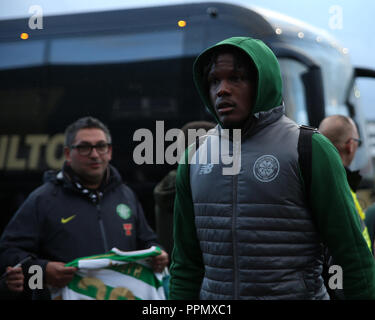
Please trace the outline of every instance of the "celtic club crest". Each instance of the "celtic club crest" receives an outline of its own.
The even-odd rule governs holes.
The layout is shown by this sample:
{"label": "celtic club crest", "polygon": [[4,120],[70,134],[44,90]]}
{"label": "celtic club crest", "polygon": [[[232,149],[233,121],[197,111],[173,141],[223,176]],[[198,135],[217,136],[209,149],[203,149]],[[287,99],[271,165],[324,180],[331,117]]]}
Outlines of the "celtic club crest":
{"label": "celtic club crest", "polygon": [[260,181],[263,182],[269,182],[275,179],[277,176],[279,172],[280,167],[279,162],[276,157],[275,157],[271,155],[263,155],[256,160],[253,169],[254,176]]}

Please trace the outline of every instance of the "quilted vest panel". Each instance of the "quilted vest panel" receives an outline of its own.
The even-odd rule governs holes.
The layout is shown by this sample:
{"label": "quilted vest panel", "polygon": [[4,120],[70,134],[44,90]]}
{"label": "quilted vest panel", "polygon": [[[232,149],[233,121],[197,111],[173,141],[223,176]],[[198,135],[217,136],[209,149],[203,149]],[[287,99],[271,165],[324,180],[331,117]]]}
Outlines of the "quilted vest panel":
{"label": "quilted vest panel", "polygon": [[[309,211],[306,207],[299,171],[297,146],[300,128],[293,121],[282,115],[241,142],[240,163],[239,173],[234,175],[223,175],[223,168],[228,167],[221,161],[211,162],[213,154],[225,138],[229,143],[229,151],[233,150],[233,143],[225,135],[213,134],[208,136],[195,155],[208,157],[208,163],[198,162],[190,165],[190,180],[195,213],[195,223],[205,266],[205,274],[200,295],[202,299],[329,299],[321,277],[322,267],[322,248]],[[230,155],[224,149],[221,154]]]}

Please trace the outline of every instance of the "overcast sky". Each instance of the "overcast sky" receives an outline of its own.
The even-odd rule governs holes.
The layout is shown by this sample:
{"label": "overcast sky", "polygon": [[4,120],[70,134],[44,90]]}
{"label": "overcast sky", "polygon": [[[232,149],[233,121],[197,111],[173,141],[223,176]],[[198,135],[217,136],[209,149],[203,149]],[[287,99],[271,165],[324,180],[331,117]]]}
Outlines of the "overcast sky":
{"label": "overcast sky", "polygon": [[[328,31],[337,38],[342,46],[348,48],[351,59],[354,65],[370,67],[375,69],[375,38],[373,34],[375,25],[373,13],[375,13],[375,1],[364,0],[261,0],[233,0],[228,2],[253,5],[277,11],[288,15]],[[29,11],[30,6],[37,5],[42,7],[44,15],[51,15],[67,13],[106,10],[122,8],[148,6],[154,4],[184,3],[193,2],[203,2],[199,0],[103,0],[0,0],[0,19],[30,16]],[[365,110],[365,115],[369,118],[375,118],[375,80],[360,83]],[[370,106],[373,100],[374,106]],[[340,20],[340,10],[342,14]]]}

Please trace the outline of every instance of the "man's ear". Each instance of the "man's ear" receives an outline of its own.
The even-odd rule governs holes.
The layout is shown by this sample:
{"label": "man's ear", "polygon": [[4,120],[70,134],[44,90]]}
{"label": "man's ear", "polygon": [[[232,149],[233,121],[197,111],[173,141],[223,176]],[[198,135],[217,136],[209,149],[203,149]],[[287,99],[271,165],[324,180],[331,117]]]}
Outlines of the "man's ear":
{"label": "man's ear", "polygon": [[71,161],[70,152],[71,151],[70,148],[69,148],[65,146],[64,149],[64,156],[66,161],[69,162]]}
{"label": "man's ear", "polygon": [[356,149],[355,150],[355,146],[357,142],[356,142],[353,140],[351,140],[350,143],[351,153],[354,153]]}
{"label": "man's ear", "polygon": [[345,152],[348,154],[352,154],[354,151],[354,144],[352,139],[350,139],[345,145]]}

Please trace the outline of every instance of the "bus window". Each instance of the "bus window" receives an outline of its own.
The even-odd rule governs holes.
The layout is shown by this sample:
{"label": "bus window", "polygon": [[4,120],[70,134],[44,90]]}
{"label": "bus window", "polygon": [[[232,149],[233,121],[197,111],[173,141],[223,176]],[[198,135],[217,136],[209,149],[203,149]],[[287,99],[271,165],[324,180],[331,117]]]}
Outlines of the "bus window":
{"label": "bus window", "polygon": [[353,170],[357,170],[361,169],[361,174],[373,174],[372,167],[369,162],[371,156],[369,150],[369,139],[367,131],[365,125],[365,118],[362,112],[362,108],[360,106],[362,103],[362,98],[358,88],[355,84],[350,90],[350,94],[348,98],[348,103],[354,107],[353,110],[354,114],[350,115],[354,120],[357,126],[358,130],[359,136],[363,142],[361,147],[359,147],[351,164],[350,167]]}
{"label": "bus window", "polygon": [[320,50],[320,59],[323,75],[326,106],[326,116],[337,114],[348,116],[351,116],[346,102],[347,91],[352,79],[353,70],[346,56],[339,53],[337,49],[331,47],[329,50]]}
{"label": "bus window", "polygon": [[0,45],[0,70],[7,69],[11,69],[23,67],[32,67],[40,65],[43,63],[45,48],[45,41],[27,41],[29,40],[21,41],[14,41],[16,42],[2,43]]}
{"label": "bus window", "polygon": [[283,58],[279,60],[282,75],[283,85],[283,98],[285,103],[286,109],[286,115],[295,121],[299,124],[309,125],[308,114],[306,108],[304,88],[301,78],[301,74],[306,71],[306,67],[300,63],[293,60]]}
{"label": "bus window", "polygon": [[106,35],[57,39],[51,42],[50,62],[53,64],[85,64],[108,63],[144,61],[144,60],[170,58],[182,55],[183,49],[183,41],[182,32],[177,31],[161,31],[146,33]]}
{"label": "bus window", "polygon": [[323,78],[324,98],[326,106],[325,110],[326,116],[336,114],[349,115],[349,111],[346,102],[347,91],[352,79],[353,69],[347,55],[340,52],[340,49],[329,43],[320,43],[316,41],[304,41],[300,39],[291,39],[291,45],[306,53],[315,60],[321,69]]}
{"label": "bus window", "polygon": [[359,88],[355,88],[354,95],[354,97],[360,100],[362,105],[363,105],[365,110],[368,110],[368,116],[372,121],[375,117],[375,103],[371,93],[374,91],[375,87],[375,80],[372,78],[356,78],[356,83],[358,87]]}

